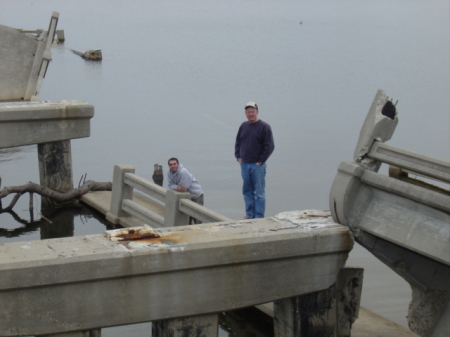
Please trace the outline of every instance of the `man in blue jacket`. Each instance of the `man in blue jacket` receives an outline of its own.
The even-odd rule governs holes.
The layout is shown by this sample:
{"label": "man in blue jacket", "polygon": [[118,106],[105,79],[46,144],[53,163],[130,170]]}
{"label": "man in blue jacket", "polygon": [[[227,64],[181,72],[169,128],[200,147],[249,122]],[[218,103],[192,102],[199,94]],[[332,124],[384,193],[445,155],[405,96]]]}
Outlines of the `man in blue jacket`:
{"label": "man in blue jacket", "polygon": [[241,167],[241,173],[243,181],[243,193],[245,204],[246,219],[260,218],[264,217],[265,209],[265,186],[266,162],[274,150],[274,143],[272,131],[270,125],[258,118],[259,109],[255,102],[249,102],[245,107],[245,113],[247,121],[242,123],[238,131],[235,144],[235,156]]}

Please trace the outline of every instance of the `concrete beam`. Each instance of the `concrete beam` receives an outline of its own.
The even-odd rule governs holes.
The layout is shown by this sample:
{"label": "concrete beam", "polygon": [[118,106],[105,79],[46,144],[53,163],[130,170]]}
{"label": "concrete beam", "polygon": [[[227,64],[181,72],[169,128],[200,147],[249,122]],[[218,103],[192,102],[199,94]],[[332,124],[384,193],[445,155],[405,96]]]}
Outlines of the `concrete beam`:
{"label": "concrete beam", "polygon": [[0,103],[0,148],[20,146],[34,144],[44,143],[88,137],[90,136],[90,120],[94,115],[94,109],[93,105],[83,102],[70,100],[71,101],[51,102],[28,102]]}
{"label": "concrete beam", "polygon": [[428,257],[450,267],[450,203],[450,197],[446,195],[375,173],[354,163],[342,162],[339,167],[338,171],[330,191],[330,206],[334,220],[355,230],[358,228],[386,240]]}
{"label": "concrete beam", "polygon": [[112,242],[102,235],[2,244],[0,248],[0,336],[17,336],[69,332],[172,318],[216,313],[273,301],[329,288],[333,284],[353,245],[348,229],[327,219],[302,222],[271,218],[155,229],[161,238],[130,242]]}

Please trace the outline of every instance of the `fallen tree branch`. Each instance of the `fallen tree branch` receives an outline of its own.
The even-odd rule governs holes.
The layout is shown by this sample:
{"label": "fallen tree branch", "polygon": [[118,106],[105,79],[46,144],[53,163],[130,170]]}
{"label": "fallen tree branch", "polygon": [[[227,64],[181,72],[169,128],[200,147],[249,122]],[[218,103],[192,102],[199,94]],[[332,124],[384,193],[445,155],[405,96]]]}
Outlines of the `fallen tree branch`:
{"label": "fallen tree branch", "polygon": [[58,192],[51,189],[32,182],[19,186],[8,186],[0,190],[0,200],[11,194],[16,193],[12,201],[9,206],[3,209],[0,209],[0,211],[8,211],[12,209],[21,195],[28,192],[29,194],[35,193],[48,198],[58,203],[66,203],[79,198],[83,195],[91,191],[110,191],[112,188],[112,182],[103,182],[87,181],[80,187],[64,192]]}
{"label": "fallen tree branch", "polygon": [[21,193],[18,193],[15,195],[10,203],[10,205],[3,209],[1,210],[5,211],[9,211],[12,210],[13,206],[14,207],[18,200],[25,192]]}

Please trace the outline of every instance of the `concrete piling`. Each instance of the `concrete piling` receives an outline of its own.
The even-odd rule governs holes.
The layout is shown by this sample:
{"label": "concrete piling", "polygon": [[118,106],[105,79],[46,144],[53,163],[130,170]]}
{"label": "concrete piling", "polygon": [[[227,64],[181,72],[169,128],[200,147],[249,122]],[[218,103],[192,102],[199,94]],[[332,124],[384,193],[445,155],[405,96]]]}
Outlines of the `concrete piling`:
{"label": "concrete piling", "polygon": [[[61,141],[39,144],[38,145],[39,170],[40,174],[40,184],[53,190],[60,192],[65,192],[73,189],[73,177],[72,168],[71,147],[70,140]],[[41,199],[41,209],[45,210],[52,207],[53,203],[50,199],[43,197]]]}
{"label": "concrete piling", "polygon": [[274,327],[275,337],[303,337],[310,336],[333,337],[351,337],[351,326],[358,316],[359,305],[361,296],[363,271],[363,268],[342,268],[338,276],[337,282],[330,287],[326,289],[291,298],[280,300],[274,302]]}

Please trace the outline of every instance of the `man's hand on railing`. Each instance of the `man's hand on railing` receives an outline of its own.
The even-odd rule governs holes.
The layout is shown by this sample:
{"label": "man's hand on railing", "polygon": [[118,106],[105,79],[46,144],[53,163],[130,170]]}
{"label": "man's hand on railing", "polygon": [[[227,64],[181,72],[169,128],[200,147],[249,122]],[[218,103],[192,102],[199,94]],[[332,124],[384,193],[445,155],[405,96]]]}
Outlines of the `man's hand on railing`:
{"label": "man's hand on railing", "polygon": [[186,192],[186,190],[183,186],[179,185],[177,187],[177,191],[180,192]]}

